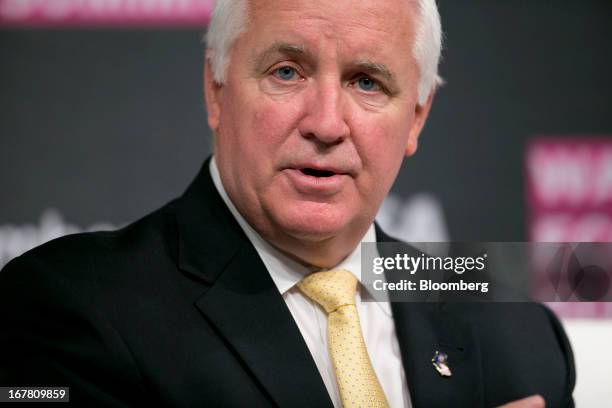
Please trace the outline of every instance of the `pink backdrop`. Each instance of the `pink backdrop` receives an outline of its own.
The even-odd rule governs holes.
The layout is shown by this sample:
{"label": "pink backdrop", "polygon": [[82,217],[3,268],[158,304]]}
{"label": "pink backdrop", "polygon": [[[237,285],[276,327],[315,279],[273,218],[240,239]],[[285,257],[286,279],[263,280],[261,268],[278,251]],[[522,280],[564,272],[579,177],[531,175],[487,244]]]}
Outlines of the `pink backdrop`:
{"label": "pink backdrop", "polygon": [[[612,242],[612,137],[567,138],[541,137],[533,139],[528,145],[526,152],[526,187],[528,210],[528,233],[530,241],[547,242]],[[550,305],[560,314],[567,317],[612,317],[612,303],[555,303]]]}
{"label": "pink backdrop", "polygon": [[62,27],[129,26],[154,26],[203,27],[208,21],[212,10],[213,0],[0,0],[0,26],[7,27]]}

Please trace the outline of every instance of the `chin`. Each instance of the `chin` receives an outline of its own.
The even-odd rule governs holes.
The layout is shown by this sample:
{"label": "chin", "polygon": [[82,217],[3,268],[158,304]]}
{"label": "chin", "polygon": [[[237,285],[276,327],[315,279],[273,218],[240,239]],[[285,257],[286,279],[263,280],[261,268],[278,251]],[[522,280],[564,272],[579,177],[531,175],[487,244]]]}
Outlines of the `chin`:
{"label": "chin", "polygon": [[275,223],[287,234],[301,240],[312,241],[320,241],[335,237],[347,229],[350,219],[350,213],[346,207],[338,204],[333,204],[310,202],[293,205],[287,203],[277,210]]}

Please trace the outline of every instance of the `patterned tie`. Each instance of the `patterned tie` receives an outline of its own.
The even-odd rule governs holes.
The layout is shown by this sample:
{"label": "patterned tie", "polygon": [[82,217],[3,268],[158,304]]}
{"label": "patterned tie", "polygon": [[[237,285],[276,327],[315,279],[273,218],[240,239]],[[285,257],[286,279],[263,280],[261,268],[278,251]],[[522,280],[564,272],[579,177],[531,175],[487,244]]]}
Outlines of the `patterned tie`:
{"label": "patterned tie", "polygon": [[316,272],[305,277],[298,285],[299,289],[307,296],[323,307],[328,314],[328,340],[330,356],[332,361],[344,408],[363,407],[388,407],[387,401],[370,361],[362,334],[359,318],[355,304],[355,294],[358,282],[353,274],[345,270]]}

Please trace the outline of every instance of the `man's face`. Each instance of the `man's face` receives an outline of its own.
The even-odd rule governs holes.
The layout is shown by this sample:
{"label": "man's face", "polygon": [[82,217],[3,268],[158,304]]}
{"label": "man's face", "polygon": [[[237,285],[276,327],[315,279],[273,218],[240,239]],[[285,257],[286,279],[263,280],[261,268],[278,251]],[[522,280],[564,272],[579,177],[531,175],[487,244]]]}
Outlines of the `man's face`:
{"label": "man's face", "polygon": [[417,138],[429,108],[417,106],[419,71],[412,54],[415,18],[415,11],[409,0],[367,1],[329,0],[264,0],[250,2],[247,28],[232,47],[225,85],[213,85],[210,73],[205,76],[209,123],[215,134],[215,153],[221,176],[228,194],[241,213],[260,234],[283,249],[283,242],[321,243],[340,238],[358,241],[368,228],[397,175],[404,155],[415,153]]}

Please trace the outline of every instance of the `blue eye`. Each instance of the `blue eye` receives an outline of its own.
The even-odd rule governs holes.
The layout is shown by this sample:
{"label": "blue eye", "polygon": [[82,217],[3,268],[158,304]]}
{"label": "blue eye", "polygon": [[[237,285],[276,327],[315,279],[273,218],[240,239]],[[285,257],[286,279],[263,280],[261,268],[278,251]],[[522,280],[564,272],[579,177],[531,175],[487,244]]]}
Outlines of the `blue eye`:
{"label": "blue eye", "polygon": [[296,70],[289,66],[284,66],[279,68],[274,71],[275,75],[282,80],[288,81],[293,79],[296,75]]}
{"label": "blue eye", "polygon": [[375,91],[379,90],[379,86],[377,82],[372,79],[368,77],[360,77],[357,82],[360,88],[365,91]]}

